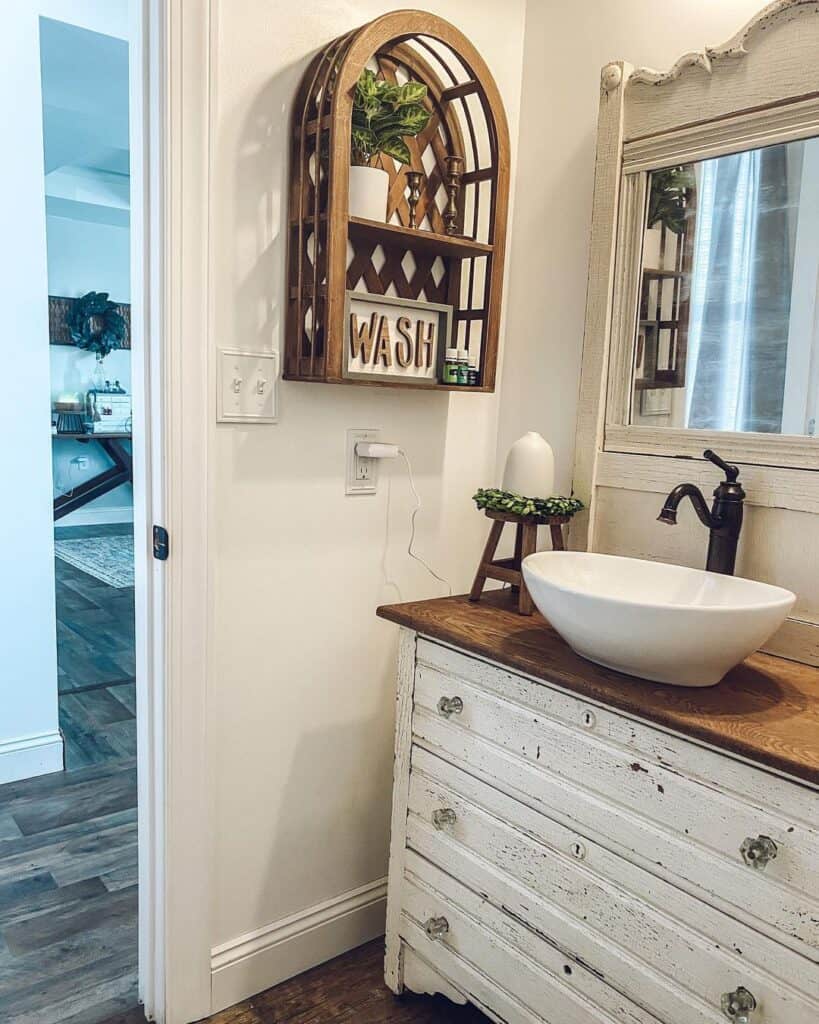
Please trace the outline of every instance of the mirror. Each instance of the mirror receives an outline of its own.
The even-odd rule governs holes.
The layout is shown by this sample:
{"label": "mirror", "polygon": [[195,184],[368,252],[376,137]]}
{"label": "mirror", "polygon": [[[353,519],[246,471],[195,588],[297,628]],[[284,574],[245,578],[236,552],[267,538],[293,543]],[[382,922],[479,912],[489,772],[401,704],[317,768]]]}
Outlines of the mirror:
{"label": "mirror", "polygon": [[819,140],[810,138],[650,172],[648,181],[631,398],[630,423],[645,426],[814,436],[819,415],[819,314],[816,303],[819,266]]}

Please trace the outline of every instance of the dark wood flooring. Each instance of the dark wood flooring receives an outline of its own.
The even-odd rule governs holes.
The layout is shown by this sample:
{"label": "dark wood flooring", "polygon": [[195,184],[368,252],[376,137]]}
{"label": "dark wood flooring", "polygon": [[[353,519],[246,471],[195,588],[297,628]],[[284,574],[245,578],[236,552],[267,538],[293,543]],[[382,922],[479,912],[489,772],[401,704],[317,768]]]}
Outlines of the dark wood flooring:
{"label": "dark wood flooring", "polygon": [[0,787],[0,1020],[5,1024],[99,1024],[137,1004],[137,849],[135,761],[120,761],[40,777]]}
{"label": "dark wood flooring", "polygon": [[397,998],[386,988],[383,978],[384,941],[376,940],[209,1018],[208,1024],[343,1024],[487,1024],[487,1018],[471,1006],[457,1006],[442,997],[419,996],[407,994]]}
{"label": "dark wood flooring", "polygon": [[[457,1006],[441,996],[432,997],[410,994],[394,997],[383,982],[383,940],[376,940],[208,1018],[200,1024],[488,1024],[488,1019],[472,1006]],[[145,1024],[140,1008],[135,1007],[103,1020],[95,1019],[94,1024]]]}
{"label": "dark wood flooring", "polygon": [[[60,725],[65,739],[65,763],[68,770],[136,757],[134,621],[134,588],[114,588],[58,558],[55,562]],[[73,538],[105,534],[121,534],[132,530],[128,524],[94,527],[56,527],[57,537]]]}
{"label": "dark wood flooring", "polygon": [[[60,725],[65,739],[66,771],[0,786],[0,1021],[5,1024],[142,1024],[143,1016],[137,1008],[137,824],[133,588],[115,589],[57,558],[56,569]],[[61,529],[61,536],[82,536],[92,532],[121,532],[129,527]]]}

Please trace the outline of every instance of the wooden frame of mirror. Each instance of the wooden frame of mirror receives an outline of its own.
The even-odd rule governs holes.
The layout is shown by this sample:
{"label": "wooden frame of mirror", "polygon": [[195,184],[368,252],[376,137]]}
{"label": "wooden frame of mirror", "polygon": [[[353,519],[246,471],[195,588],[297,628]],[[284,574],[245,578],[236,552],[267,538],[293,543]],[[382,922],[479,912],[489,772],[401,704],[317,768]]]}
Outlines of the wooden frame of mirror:
{"label": "wooden frame of mirror", "polygon": [[[725,43],[683,55],[667,72],[639,69],[621,60],[602,69],[589,276],[573,489],[588,507],[572,521],[570,546],[598,549],[598,489],[617,488],[665,493],[684,478],[709,488],[714,484],[713,468],[701,460],[704,447],[716,447],[723,456],[741,465],[749,505],[819,514],[819,439],[813,437],[643,426],[629,423],[648,173],[654,169],[819,135],[819,0],[774,0]],[[790,620],[770,649],[819,664],[819,626],[813,622],[794,625]],[[693,461],[681,464],[680,455]]]}

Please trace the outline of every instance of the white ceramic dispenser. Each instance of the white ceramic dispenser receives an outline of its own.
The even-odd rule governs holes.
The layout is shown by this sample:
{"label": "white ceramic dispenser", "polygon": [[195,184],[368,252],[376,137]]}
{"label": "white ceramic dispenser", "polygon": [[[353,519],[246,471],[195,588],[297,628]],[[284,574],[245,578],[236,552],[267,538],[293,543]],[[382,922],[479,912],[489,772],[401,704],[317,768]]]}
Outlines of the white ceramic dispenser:
{"label": "white ceramic dispenser", "polygon": [[547,498],[552,496],[554,485],[554,454],[550,445],[538,432],[529,431],[517,440],[511,447],[507,456],[503,477],[502,489],[528,498]]}

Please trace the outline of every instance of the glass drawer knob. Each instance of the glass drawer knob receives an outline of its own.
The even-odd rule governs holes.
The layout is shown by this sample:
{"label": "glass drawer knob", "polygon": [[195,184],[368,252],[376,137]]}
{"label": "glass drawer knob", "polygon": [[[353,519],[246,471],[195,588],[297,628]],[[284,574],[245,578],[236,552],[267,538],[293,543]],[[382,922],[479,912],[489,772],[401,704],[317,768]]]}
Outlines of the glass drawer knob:
{"label": "glass drawer knob", "polygon": [[433,823],[437,829],[441,829],[446,826],[454,825],[457,817],[455,811],[451,808],[438,808],[432,812],[432,819]]}
{"label": "glass drawer knob", "polygon": [[449,933],[449,924],[446,918],[442,916],[440,917],[432,917],[427,920],[424,927],[427,935],[434,940],[439,940]]}
{"label": "glass drawer knob", "polygon": [[463,700],[458,696],[448,697],[444,696],[439,699],[437,706],[439,713],[444,716],[448,717],[452,714],[460,714],[463,709]]}
{"label": "glass drawer knob", "polygon": [[750,866],[757,870],[763,870],[770,861],[776,858],[778,851],[776,843],[769,837],[761,835],[755,838],[751,837],[746,838],[741,845],[740,852],[746,865]]}
{"label": "glass drawer knob", "polygon": [[735,991],[721,995],[721,1008],[725,1016],[739,1024],[750,1024],[751,1014],[757,1007],[756,1000],[752,993],[740,985]]}

